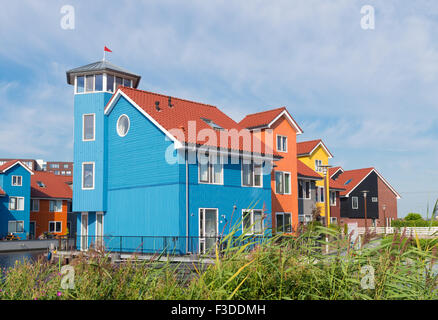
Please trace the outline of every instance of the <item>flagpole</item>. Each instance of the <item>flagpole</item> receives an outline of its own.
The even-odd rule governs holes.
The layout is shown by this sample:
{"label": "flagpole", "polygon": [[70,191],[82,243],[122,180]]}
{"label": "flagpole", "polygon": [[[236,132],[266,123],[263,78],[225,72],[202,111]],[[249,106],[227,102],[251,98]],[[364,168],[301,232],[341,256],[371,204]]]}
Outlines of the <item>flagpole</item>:
{"label": "flagpole", "polygon": [[105,48],[104,50],[103,61],[105,61]]}

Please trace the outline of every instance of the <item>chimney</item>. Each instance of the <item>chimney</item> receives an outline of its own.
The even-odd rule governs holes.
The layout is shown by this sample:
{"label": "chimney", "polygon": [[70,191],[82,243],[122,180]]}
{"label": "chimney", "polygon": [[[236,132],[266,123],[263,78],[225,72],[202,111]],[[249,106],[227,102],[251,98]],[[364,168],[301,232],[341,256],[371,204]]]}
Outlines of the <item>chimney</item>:
{"label": "chimney", "polygon": [[172,108],[173,106],[171,102],[171,98],[169,95],[168,100],[168,104],[169,108]]}
{"label": "chimney", "polygon": [[160,111],[160,107],[159,106],[160,102],[159,101],[155,101],[155,107],[157,111]]}

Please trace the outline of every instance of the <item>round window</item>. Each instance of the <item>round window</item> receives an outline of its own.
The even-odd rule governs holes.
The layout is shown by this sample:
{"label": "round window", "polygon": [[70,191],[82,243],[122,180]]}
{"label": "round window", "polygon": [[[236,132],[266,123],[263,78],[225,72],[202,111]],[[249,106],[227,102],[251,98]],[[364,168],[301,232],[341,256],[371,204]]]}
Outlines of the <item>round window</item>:
{"label": "round window", "polygon": [[127,115],[124,114],[120,116],[117,122],[117,132],[119,136],[123,137],[128,133],[129,129],[130,123],[129,119]]}

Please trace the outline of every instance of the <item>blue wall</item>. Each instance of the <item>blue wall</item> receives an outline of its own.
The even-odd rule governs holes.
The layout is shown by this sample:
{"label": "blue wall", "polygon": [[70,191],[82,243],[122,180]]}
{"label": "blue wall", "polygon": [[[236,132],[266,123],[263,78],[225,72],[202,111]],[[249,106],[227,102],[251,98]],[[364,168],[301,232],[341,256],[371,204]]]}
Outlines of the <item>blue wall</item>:
{"label": "blue wall", "polygon": [[[176,152],[173,148],[173,143],[166,138],[165,134],[124,98],[120,98],[109,115],[102,119],[96,118],[96,128],[99,120],[105,123],[106,138],[95,146],[91,144],[85,148],[82,144],[82,116],[79,111],[87,103],[98,104],[94,99],[78,96],[75,104],[80,120],[80,128],[75,130],[75,139],[80,139],[80,148],[75,142],[75,198],[79,193],[79,199],[74,198],[74,211],[89,211],[89,236],[95,235],[95,211],[104,211],[104,231],[106,243],[110,250],[119,250],[120,244],[118,236],[124,236],[122,246],[135,252],[142,243],[144,252],[153,249],[160,252],[166,245],[166,241],[176,241],[170,237],[186,237],[186,178],[185,151]],[[224,164],[224,185],[198,184],[198,163],[188,164],[189,176],[189,237],[199,237],[199,208],[217,208],[219,212],[219,233],[228,233],[230,226],[240,221],[243,208],[264,209],[268,215],[264,221],[265,228],[270,235],[271,221],[271,179],[270,174],[263,175],[263,188],[241,186],[241,163],[237,164]],[[96,190],[91,193],[76,190],[81,187],[81,172],[81,167],[76,160],[90,161],[90,157],[100,153],[103,158],[96,158],[104,167],[101,171],[96,169]],[[126,114],[130,120],[130,128],[126,136],[120,138],[116,129],[117,121],[122,114]],[[185,240],[181,238],[177,243],[173,242],[171,247],[176,249],[177,253],[186,253]],[[171,164],[166,162],[165,155],[170,150],[179,157],[180,163]],[[105,176],[99,186],[98,183],[100,171]],[[80,234],[80,214],[78,214],[78,234]]]}
{"label": "blue wall", "polygon": [[[8,221],[13,220],[20,220],[24,221],[24,232],[15,234],[23,240],[26,239],[29,231],[30,207],[30,181],[31,173],[18,164],[5,173],[0,175],[0,185],[7,195],[8,196],[0,197],[0,239],[6,236],[8,232]],[[24,197],[24,211],[9,211],[9,197],[11,196]],[[12,175],[22,176],[22,186],[12,186]]]}
{"label": "blue wall", "polygon": [[[106,149],[104,144],[105,138],[106,117],[104,115],[104,107],[113,94],[101,92],[103,93],[76,94],[74,98],[74,117],[75,121],[74,128],[74,166],[73,179],[75,183],[73,185],[73,212],[88,211],[102,211],[106,210],[106,183],[104,171],[106,166],[105,161],[105,153]],[[95,161],[95,186],[94,190],[82,190],[82,162],[91,162]],[[95,141],[82,141],[83,129],[82,118],[84,114],[90,114],[95,113]]]}

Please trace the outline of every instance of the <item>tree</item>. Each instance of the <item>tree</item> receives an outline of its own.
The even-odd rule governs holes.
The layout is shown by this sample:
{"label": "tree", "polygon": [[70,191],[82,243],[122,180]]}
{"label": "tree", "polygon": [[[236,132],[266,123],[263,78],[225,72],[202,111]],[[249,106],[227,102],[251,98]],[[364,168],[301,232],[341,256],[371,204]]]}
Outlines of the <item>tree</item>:
{"label": "tree", "polygon": [[407,221],[412,221],[423,220],[422,216],[420,214],[416,213],[410,213],[403,219]]}

